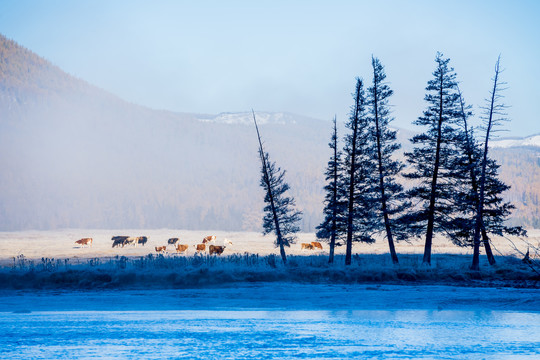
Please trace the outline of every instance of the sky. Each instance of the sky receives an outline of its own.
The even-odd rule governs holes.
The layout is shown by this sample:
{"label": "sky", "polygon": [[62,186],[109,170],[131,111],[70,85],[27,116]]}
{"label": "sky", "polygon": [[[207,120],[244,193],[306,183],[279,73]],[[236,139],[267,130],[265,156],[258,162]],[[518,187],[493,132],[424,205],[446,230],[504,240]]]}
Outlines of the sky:
{"label": "sky", "polygon": [[131,102],[157,109],[194,113],[215,114],[222,112],[265,111],[288,112],[329,120],[335,115],[342,121],[348,117],[356,76],[362,77],[368,85],[371,81],[371,55],[378,57],[386,68],[387,79],[395,93],[391,100],[395,126],[414,130],[412,123],[427,106],[423,100],[427,82],[432,76],[437,50],[450,58],[467,103],[472,104],[478,118],[480,107],[488,96],[497,56],[501,53],[502,79],[508,84],[504,94],[510,120],[503,136],[523,136],[540,132],[540,117],[536,111],[540,98],[540,20],[540,1],[279,1],[227,1],[45,0],[0,0],[0,32],[70,73]]}

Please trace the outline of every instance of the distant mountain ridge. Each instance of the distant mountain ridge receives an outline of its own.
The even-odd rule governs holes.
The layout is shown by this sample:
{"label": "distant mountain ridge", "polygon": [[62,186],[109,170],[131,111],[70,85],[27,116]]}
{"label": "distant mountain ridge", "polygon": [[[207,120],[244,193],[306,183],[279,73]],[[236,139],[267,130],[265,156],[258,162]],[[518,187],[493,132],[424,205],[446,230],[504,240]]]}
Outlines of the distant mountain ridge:
{"label": "distant mountain ridge", "polygon": [[[255,132],[250,111],[212,115],[181,113],[154,110],[130,103],[70,75],[35,54],[0,35],[0,183],[0,230],[79,228],[178,228],[190,229],[260,230],[264,195],[259,185],[260,172]],[[331,152],[327,145],[330,138],[331,122],[288,113],[256,111],[262,137],[272,159],[287,172],[286,177],[299,209],[305,212],[301,226],[303,231],[313,231],[322,219],[324,170]],[[515,148],[493,149],[493,153],[502,163],[502,178],[513,186],[507,196],[518,208],[512,221],[539,227],[540,162],[536,148]],[[398,129],[398,139],[405,149],[410,149],[411,130]],[[340,137],[345,133],[341,124]]]}
{"label": "distant mountain ridge", "polygon": [[496,139],[491,141],[491,146],[495,148],[501,148],[524,147],[535,147],[540,148],[540,134],[535,134],[525,137],[511,137]]}
{"label": "distant mountain ridge", "polygon": [[[253,114],[250,112],[228,112],[215,115],[201,115],[197,116],[198,121],[211,122],[225,124],[238,124],[252,126],[253,124]],[[309,118],[294,114],[279,112],[260,112],[258,111],[256,115],[258,123],[262,125],[271,124],[277,124],[282,125],[295,124],[301,120],[305,121],[316,120]]]}

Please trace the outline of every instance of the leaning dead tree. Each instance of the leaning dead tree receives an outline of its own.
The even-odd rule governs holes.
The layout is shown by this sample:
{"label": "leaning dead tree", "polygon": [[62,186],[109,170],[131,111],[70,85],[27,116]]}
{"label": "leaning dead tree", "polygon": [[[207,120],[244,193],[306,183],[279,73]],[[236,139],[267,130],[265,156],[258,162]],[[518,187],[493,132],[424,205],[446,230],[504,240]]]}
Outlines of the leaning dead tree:
{"label": "leaning dead tree", "polygon": [[275,245],[279,247],[281,256],[284,263],[288,262],[287,261],[285,250],[285,246],[290,246],[296,238],[295,234],[300,230],[297,224],[301,219],[301,212],[295,209],[295,201],[293,197],[284,195],[289,189],[289,185],[285,182],[284,177],[286,172],[277,167],[275,163],[270,161],[268,152],[264,151],[263,144],[260,135],[254,111],[252,110],[254,122],[257,133],[259,148],[259,155],[261,162],[261,179],[260,184],[263,188],[265,192],[265,202],[263,224],[263,236],[274,232],[276,236]]}
{"label": "leaning dead tree", "polygon": [[526,232],[520,227],[509,227],[504,225],[504,220],[509,216],[511,211],[514,207],[512,204],[503,202],[500,194],[510,187],[498,180],[497,172],[498,166],[493,164],[493,160],[489,158],[489,141],[493,134],[503,122],[508,121],[505,110],[506,106],[501,102],[502,97],[501,92],[505,83],[500,81],[500,55],[495,65],[495,73],[493,79],[493,86],[490,94],[490,98],[486,100],[487,106],[483,107],[484,113],[483,119],[484,123],[485,136],[483,144],[483,151],[481,155],[480,170],[480,175],[478,181],[478,199],[475,217],[475,222],[473,242],[473,258],[471,266],[471,270],[479,270],[480,237],[482,230],[493,228],[495,223],[498,236],[504,233],[520,236],[526,236]]}
{"label": "leaning dead tree", "polygon": [[[462,143],[466,156],[467,165],[466,166],[469,170],[470,184],[472,188],[472,201],[474,209],[477,209],[479,200],[478,195],[478,182],[476,168],[477,168],[478,156],[480,150],[476,143],[472,129],[469,129],[468,118],[472,115],[471,106],[466,106],[463,97],[458,85],[457,87],[459,96],[460,108],[460,113],[462,120],[464,140]],[[482,239],[488,260],[491,265],[495,265],[496,261],[491,248],[490,241],[484,225],[481,229]]]}

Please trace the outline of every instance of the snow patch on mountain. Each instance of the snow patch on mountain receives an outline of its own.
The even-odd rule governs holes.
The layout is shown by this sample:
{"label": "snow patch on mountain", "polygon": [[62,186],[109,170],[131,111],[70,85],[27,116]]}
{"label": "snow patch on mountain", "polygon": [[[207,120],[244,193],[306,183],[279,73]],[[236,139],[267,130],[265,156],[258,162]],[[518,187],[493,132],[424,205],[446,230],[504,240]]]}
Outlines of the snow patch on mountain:
{"label": "snow patch on mountain", "polygon": [[[253,125],[253,114],[250,112],[241,112],[235,113],[229,112],[225,112],[215,115],[202,115],[198,116],[198,121],[230,124]],[[291,114],[279,112],[255,112],[258,125],[271,124],[295,124],[297,116]]]}
{"label": "snow patch on mountain", "polygon": [[490,141],[490,145],[495,148],[501,148],[524,147],[540,147],[540,134],[537,134],[523,138],[509,138]]}

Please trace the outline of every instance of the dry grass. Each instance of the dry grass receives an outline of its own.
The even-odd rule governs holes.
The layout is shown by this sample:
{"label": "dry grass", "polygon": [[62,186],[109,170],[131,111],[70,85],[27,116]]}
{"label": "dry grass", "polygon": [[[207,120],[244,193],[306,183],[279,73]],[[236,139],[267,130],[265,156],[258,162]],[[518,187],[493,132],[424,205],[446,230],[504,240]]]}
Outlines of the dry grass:
{"label": "dry grass", "polygon": [[[348,268],[344,264],[344,247],[338,248],[334,264],[328,264],[327,246],[321,251],[300,250],[300,243],[315,241],[314,234],[300,234],[298,242],[288,249],[288,263],[284,266],[274,246],[272,238],[255,233],[238,233],[160,230],[146,231],[64,230],[55,232],[30,232],[0,233],[0,247],[2,255],[0,270],[0,288],[20,289],[25,288],[66,288],[77,289],[100,288],[164,288],[210,286],[240,282],[272,282],[279,281],[313,283],[427,283],[487,286],[515,286],[538,287],[540,263],[533,251],[533,264],[526,264],[520,260],[528,245],[522,240],[497,238],[492,242],[499,254],[496,266],[489,266],[483,257],[480,273],[469,271],[471,259],[470,249],[459,248],[442,239],[435,240],[431,267],[422,264],[423,245],[421,241],[397,243],[397,249],[400,259],[399,265],[393,265],[387,252],[386,244],[382,239],[373,245],[355,244],[353,262]],[[218,244],[226,238],[233,242],[233,246],[227,248],[222,256],[195,253],[192,246],[188,254],[177,254],[173,251],[164,255],[154,253],[154,246],[165,245],[169,237],[179,237],[190,246],[200,242],[205,235],[217,234]],[[148,235],[149,243],[143,247],[111,248],[111,235]],[[94,244],[92,248],[77,246],[74,241],[82,237],[94,237]],[[538,248],[540,231],[533,230],[527,241]]]}

